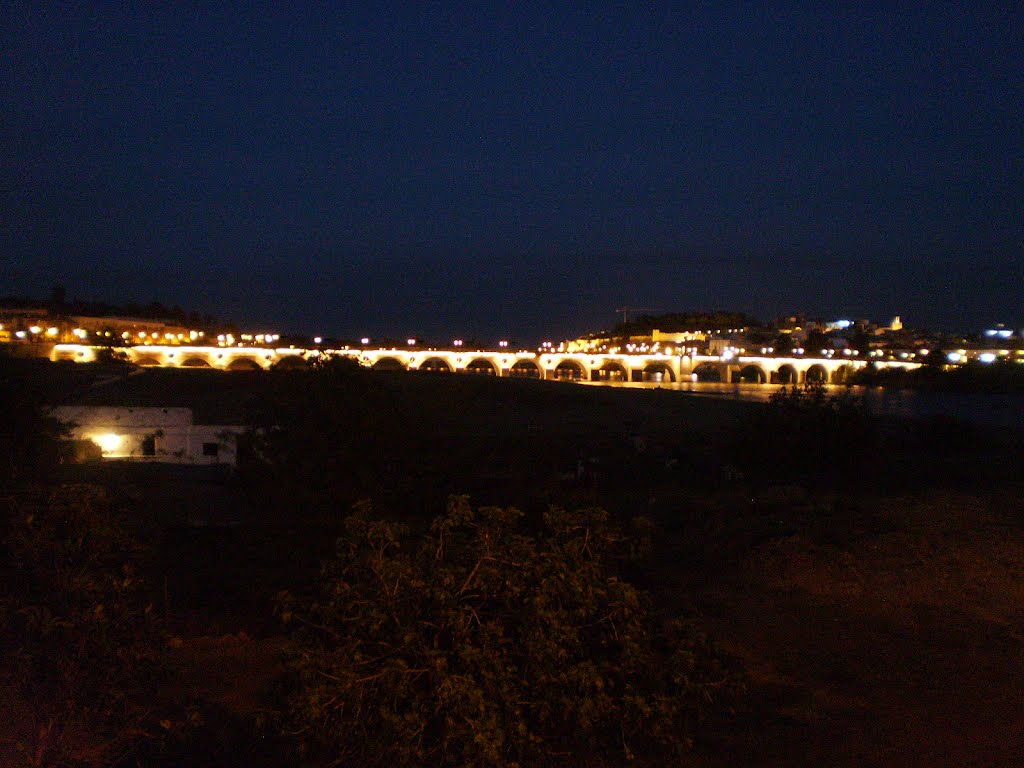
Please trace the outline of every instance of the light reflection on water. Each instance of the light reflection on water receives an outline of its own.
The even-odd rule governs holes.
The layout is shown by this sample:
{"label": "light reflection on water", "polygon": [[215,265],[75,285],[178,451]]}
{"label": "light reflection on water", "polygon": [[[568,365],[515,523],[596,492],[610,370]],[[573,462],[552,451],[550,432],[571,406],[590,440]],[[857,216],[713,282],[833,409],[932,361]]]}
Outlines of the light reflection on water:
{"label": "light reflection on water", "polygon": [[[920,418],[947,417],[968,423],[1017,428],[1024,426],[1024,395],[938,392],[838,386],[832,385],[825,388],[828,393],[838,395],[848,392],[857,397],[862,397],[870,409],[877,414]],[[764,402],[781,389],[783,385],[737,384],[685,381],[681,382],[579,382],[586,385],[632,388],[673,390],[708,397],[756,402]]]}

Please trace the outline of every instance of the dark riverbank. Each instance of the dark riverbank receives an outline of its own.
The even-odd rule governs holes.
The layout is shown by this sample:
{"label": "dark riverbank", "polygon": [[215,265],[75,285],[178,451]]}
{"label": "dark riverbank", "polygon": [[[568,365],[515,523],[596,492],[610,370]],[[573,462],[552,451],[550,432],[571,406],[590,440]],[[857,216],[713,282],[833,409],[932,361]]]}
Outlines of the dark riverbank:
{"label": "dark riverbank", "polygon": [[[155,466],[83,465],[44,483],[44,500],[73,480],[75,499],[84,487],[99,489],[145,555],[138,573],[160,618],[170,674],[150,703],[200,717],[132,756],[138,764],[299,765],[290,738],[273,729],[273,714],[284,708],[285,659],[294,639],[273,614],[274,594],[283,589],[301,592],[314,583],[356,498],[371,498],[379,515],[423,529],[451,493],[469,493],[475,504],[518,505],[529,517],[549,508],[601,506],[622,522],[646,514],[657,526],[651,552],[628,574],[664,613],[693,620],[746,669],[747,693],[728,711],[718,711],[696,735],[694,760],[705,766],[822,765],[954,766],[967,761],[1012,766],[1024,725],[1018,694],[1023,681],[1020,608],[1024,601],[1024,501],[1019,438],[1009,431],[936,420],[876,419],[860,409],[833,408],[829,400],[773,406],[653,389],[572,386],[554,382],[362,372],[319,389],[303,374],[238,374],[155,369],[87,389],[93,402],[192,405],[210,414],[277,415],[298,432],[282,449],[288,464],[256,465],[231,474]],[[12,495],[11,526],[28,499]],[[8,732],[27,724],[20,716],[8,719]],[[5,711],[21,713],[5,694]]]}

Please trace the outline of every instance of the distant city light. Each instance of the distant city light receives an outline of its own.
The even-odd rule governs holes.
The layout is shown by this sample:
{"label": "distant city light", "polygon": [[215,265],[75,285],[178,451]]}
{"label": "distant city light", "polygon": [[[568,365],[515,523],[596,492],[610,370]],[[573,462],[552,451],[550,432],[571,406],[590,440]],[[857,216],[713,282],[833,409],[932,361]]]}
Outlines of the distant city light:
{"label": "distant city light", "polygon": [[407,341],[407,345],[411,346],[416,344],[416,339],[414,338],[408,338]]}
{"label": "distant city light", "polygon": [[370,338],[368,337],[362,337],[360,341],[361,345],[366,345],[370,343]]}
{"label": "distant city light", "polygon": [[323,338],[319,336],[313,338],[313,340],[315,344],[321,344],[323,340]]}
{"label": "distant city light", "polygon": [[39,334],[42,330],[38,325],[34,325],[29,328],[29,331],[33,334]]}
{"label": "distant city light", "polygon": [[991,363],[995,361],[997,356],[993,353],[981,353],[978,359],[983,363]]}
{"label": "distant city light", "polygon": [[499,341],[499,347],[503,348],[507,348],[509,346],[509,342],[506,340],[503,340]]}
{"label": "distant city light", "polygon": [[961,361],[962,357],[960,353],[956,352],[952,352],[947,354],[947,359],[949,362],[956,363]]}

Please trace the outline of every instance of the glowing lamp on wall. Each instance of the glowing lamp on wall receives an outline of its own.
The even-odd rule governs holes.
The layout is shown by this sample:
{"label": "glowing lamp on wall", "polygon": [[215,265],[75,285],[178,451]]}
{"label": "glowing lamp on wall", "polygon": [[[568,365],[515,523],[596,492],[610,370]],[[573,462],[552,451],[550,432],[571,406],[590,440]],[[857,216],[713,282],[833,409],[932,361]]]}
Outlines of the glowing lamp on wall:
{"label": "glowing lamp on wall", "polygon": [[121,435],[111,433],[107,433],[91,437],[92,441],[96,443],[100,448],[103,455],[115,453],[121,448],[123,440]]}

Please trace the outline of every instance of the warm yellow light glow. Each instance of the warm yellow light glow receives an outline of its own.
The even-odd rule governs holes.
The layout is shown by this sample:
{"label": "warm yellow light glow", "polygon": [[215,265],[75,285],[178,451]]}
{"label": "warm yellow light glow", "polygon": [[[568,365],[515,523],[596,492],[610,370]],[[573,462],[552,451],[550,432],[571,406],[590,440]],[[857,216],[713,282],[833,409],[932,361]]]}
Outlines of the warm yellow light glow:
{"label": "warm yellow light glow", "polygon": [[87,335],[87,331],[81,328],[75,328],[72,332],[74,336],[80,339],[84,339]]}
{"label": "warm yellow light glow", "polygon": [[54,327],[49,327],[46,331],[46,335],[49,337],[53,337],[57,336],[58,332],[58,328]]}
{"label": "warm yellow light glow", "polygon": [[34,325],[29,328],[29,331],[33,334],[38,334],[40,333],[42,329],[38,325]]}
{"label": "warm yellow light glow", "polygon": [[96,435],[91,438],[100,448],[103,454],[110,454],[116,452],[121,447],[122,441],[122,436],[117,434],[108,433],[106,434]]}

